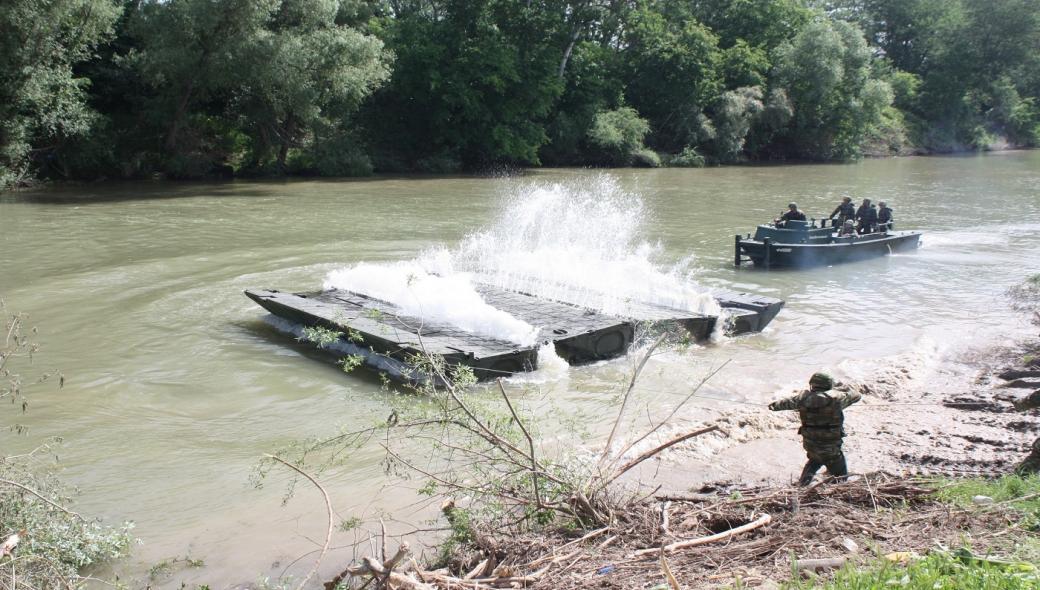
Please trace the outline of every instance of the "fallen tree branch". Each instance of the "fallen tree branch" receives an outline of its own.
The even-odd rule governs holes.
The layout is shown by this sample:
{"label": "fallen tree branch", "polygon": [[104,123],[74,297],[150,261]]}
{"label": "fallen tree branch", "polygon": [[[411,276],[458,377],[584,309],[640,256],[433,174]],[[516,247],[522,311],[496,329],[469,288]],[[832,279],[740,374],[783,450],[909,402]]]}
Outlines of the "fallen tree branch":
{"label": "fallen tree branch", "polygon": [[660,531],[662,536],[666,537],[671,535],[669,528],[669,509],[671,505],[671,501],[665,501],[660,505],[661,517]]}
{"label": "fallen tree branch", "polygon": [[642,462],[675,445],[695,437],[708,433],[721,430],[717,425],[712,425],[674,438],[644,453],[623,466],[617,470],[602,482],[598,488],[602,489],[606,487],[622,475]]}
{"label": "fallen tree branch", "polygon": [[770,523],[773,518],[768,514],[763,514],[757,519],[744,525],[723,532],[708,536],[677,542],[658,548],[654,548],[639,550],[628,556],[628,558],[637,558],[657,553],[669,553],[676,550],[707,544],[727,539],[734,536],[759,528]]}
{"label": "fallen tree branch", "polygon": [[44,496],[38,492],[22,484],[4,479],[0,479],[0,483],[12,486],[20,489],[42,500],[46,503],[82,521],[86,520],[82,516],[77,513],[67,509]]}

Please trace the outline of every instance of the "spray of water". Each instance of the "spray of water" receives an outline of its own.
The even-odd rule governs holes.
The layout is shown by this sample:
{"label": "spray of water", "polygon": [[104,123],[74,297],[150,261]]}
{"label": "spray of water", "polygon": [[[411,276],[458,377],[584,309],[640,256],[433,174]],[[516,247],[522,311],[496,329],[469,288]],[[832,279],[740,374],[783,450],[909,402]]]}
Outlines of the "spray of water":
{"label": "spray of water", "polygon": [[416,260],[392,264],[359,264],[329,273],[323,286],[365,293],[400,307],[405,314],[448,323],[471,332],[526,345],[536,342],[537,328],[487,304],[472,286],[475,281],[624,316],[633,302],[654,303],[684,310],[716,315],[722,312],[714,298],[691,282],[690,258],[671,265],[664,264],[661,245],[647,242],[642,236],[650,217],[640,197],[623,190],[609,174],[568,184],[525,183],[511,191],[500,216],[488,227],[469,235],[455,248],[437,248],[423,253]]}
{"label": "spray of water", "polygon": [[653,303],[684,310],[716,315],[720,313],[719,305],[705,290],[696,288],[691,279],[690,257],[671,265],[663,263],[661,245],[648,242],[642,237],[650,218],[645,206],[638,196],[623,190],[612,176],[600,175],[567,184],[527,184],[516,190],[506,202],[503,212],[491,226],[468,236],[453,250],[440,249],[426,253],[421,259],[424,266],[444,275],[460,272],[473,273],[483,282],[507,289],[521,291],[618,315],[627,315],[632,302]]}
{"label": "spray of water", "polygon": [[486,303],[474,289],[468,274],[432,275],[413,261],[393,264],[374,264],[362,263],[346,268],[332,271],[325,279],[324,289],[336,288],[362,293],[393,304],[400,309],[402,315],[443,322],[475,334],[504,340],[526,346],[536,343],[538,329],[515,317]]}

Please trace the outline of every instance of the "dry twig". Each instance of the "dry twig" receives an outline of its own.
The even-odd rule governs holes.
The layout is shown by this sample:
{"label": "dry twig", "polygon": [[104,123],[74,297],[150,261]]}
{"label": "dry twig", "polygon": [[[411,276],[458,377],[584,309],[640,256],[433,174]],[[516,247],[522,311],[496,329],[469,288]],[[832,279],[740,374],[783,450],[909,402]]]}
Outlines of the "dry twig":
{"label": "dry twig", "polygon": [[320,553],[311,569],[297,587],[297,590],[302,590],[306,584],[314,575],[328,551],[334,526],[333,510],[330,498],[324,487],[312,476],[298,467],[274,455],[266,454],[264,456],[284,465],[306,478],[322,493],[325,504],[327,513],[328,524],[326,536]]}

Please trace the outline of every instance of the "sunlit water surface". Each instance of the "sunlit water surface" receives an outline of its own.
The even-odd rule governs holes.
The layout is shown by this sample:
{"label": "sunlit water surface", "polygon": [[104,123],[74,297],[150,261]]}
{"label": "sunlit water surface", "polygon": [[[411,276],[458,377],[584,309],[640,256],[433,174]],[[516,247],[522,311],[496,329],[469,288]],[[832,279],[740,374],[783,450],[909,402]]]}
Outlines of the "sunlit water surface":
{"label": "sunlit water surface", "polygon": [[[207,566],[156,581],[173,587],[185,581],[222,587],[309,569],[313,554],[292,565],[293,560],[319,546],[325,519],[320,500],[307,488],[282,508],[283,476],[259,490],[249,485],[250,472],[260,455],[297,439],[373,424],[389,411],[376,378],[346,375],[273,330],[242,292],[246,288],[315,289],[347,271],[354,280],[371,280],[365,268],[494,273],[503,285],[575,285],[571,294],[607,293],[597,304],[608,308],[629,294],[652,293],[696,309],[702,286],[748,290],[787,300],[786,308],[765,332],[654,359],[639,388],[642,402],[665,411],[710,367],[731,360],[705,391],[708,396],[760,401],[803,380],[814,370],[911,355],[937,359],[950,350],[1020,337],[1028,327],[1006,304],[1005,289],[1040,268],[1040,151],[984,156],[874,160],[848,165],[602,171],[546,170],[509,178],[423,178],[199,184],[104,184],[54,188],[0,197],[0,293],[11,310],[28,312],[40,330],[39,369],[60,368],[68,381],[61,392],[48,384],[32,391],[29,413],[3,412],[0,421],[29,425],[28,435],[0,432],[3,453],[24,452],[57,435],[66,441],[58,450],[64,477],[82,490],[76,508],[112,523],[132,519],[142,543],[120,569],[123,577],[146,583],[150,566],[165,558],[190,555],[206,559]],[[919,252],[830,268],[766,272],[732,267],[734,233],[746,233],[794,200],[812,217],[828,213],[844,194],[889,201],[899,228],[926,231]],[[418,525],[432,513],[413,491],[423,482],[399,483],[384,476],[379,447],[361,450],[345,468],[323,476],[341,517],[390,518]],[[511,385],[537,409],[587,415],[593,432],[607,427],[619,379],[631,368],[631,358],[591,366],[548,369]],[[698,399],[681,418],[695,422],[723,409],[726,402]],[[350,550],[336,549],[324,571],[333,572],[349,558]],[[337,534],[337,548],[367,535],[358,532]],[[577,442],[561,428],[560,442]]]}

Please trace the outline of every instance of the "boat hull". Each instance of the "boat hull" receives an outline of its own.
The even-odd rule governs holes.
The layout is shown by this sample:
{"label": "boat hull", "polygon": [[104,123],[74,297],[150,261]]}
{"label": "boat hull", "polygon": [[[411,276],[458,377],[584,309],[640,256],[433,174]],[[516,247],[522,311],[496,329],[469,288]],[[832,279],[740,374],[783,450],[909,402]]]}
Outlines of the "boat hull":
{"label": "boat hull", "polygon": [[823,266],[881,257],[891,253],[915,250],[920,244],[921,232],[894,232],[886,234],[870,234],[845,238],[834,238],[832,242],[822,244],[804,243],[777,243],[770,240],[737,240],[738,256],[749,258],[758,268]]}

